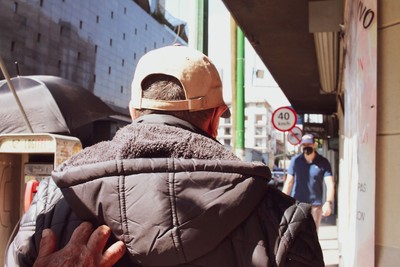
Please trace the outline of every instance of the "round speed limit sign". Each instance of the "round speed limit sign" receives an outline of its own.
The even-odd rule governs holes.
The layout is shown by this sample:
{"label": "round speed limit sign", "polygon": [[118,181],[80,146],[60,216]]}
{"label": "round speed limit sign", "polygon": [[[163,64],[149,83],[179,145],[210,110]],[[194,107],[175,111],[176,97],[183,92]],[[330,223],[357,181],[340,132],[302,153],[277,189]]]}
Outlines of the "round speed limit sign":
{"label": "round speed limit sign", "polygon": [[273,112],[272,117],[272,123],[274,127],[278,130],[283,132],[291,130],[295,125],[297,120],[297,116],[296,113],[292,108],[288,107],[281,107],[279,108]]}

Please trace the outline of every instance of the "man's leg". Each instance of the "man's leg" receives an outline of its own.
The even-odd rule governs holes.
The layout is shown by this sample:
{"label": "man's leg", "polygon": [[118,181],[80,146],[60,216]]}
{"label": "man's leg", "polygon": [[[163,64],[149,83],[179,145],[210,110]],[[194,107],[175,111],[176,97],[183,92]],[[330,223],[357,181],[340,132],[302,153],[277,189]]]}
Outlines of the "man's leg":
{"label": "man's leg", "polygon": [[320,224],[322,217],[322,206],[320,205],[318,206],[312,206],[312,208],[311,213],[315,223],[317,232],[318,232],[320,225]]}

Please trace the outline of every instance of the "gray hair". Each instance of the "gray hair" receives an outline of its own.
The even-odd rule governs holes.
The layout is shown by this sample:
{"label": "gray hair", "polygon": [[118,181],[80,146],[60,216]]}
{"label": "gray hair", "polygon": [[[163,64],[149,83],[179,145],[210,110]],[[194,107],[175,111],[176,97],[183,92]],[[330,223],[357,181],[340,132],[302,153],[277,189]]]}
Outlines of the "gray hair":
{"label": "gray hair", "polygon": [[[153,74],[145,78],[142,82],[142,86],[143,98],[163,100],[182,100],[186,99],[185,93],[183,88],[181,84],[178,79],[172,76],[161,74]],[[148,114],[167,114],[172,115],[188,122],[198,127],[213,114],[213,109],[209,109],[200,111],[188,112],[190,111],[165,111],[159,110],[141,109],[137,109],[136,112],[138,116],[142,116]]]}

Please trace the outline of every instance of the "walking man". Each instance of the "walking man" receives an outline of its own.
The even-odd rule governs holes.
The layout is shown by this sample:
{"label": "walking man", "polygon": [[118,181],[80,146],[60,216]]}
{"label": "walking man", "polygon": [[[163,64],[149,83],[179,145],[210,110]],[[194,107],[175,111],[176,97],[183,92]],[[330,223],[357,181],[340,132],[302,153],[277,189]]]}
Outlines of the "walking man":
{"label": "walking man", "polygon": [[[315,147],[315,141],[312,134],[307,134],[302,137],[300,145],[303,152],[293,157],[287,171],[287,177],[282,190],[285,194],[290,195],[299,201],[311,204],[312,206],[312,214],[318,231],[322,217],[323,216],[329,216],[332,212],[332,204],[334,199],[335,187],[334,179],[329,161],[324,157],[316,152]],[[323,202],[323,181],[326,185],[326,200]]]}

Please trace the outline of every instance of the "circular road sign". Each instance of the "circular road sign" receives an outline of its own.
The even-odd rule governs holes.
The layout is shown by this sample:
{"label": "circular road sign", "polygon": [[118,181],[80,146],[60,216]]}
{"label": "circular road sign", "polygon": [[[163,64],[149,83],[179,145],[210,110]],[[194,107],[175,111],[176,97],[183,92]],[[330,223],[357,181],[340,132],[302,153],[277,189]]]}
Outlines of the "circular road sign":
{"label": "circular road sign", "polygon": [[290,144],[294,145],[298,145],[301,141],[302,135],[302,131],[299,127],[295,126],[289,132],[287,136],[287,139]]}
{"label": "circular road sign", "polygon": [[291,130],[295,125],[297,120],[297,116],[296,113],[292,108],[288,107],[281,107],[279,108],[273,112],[272,117],[272,123],[274,127],[278,130],[283,132]]}

